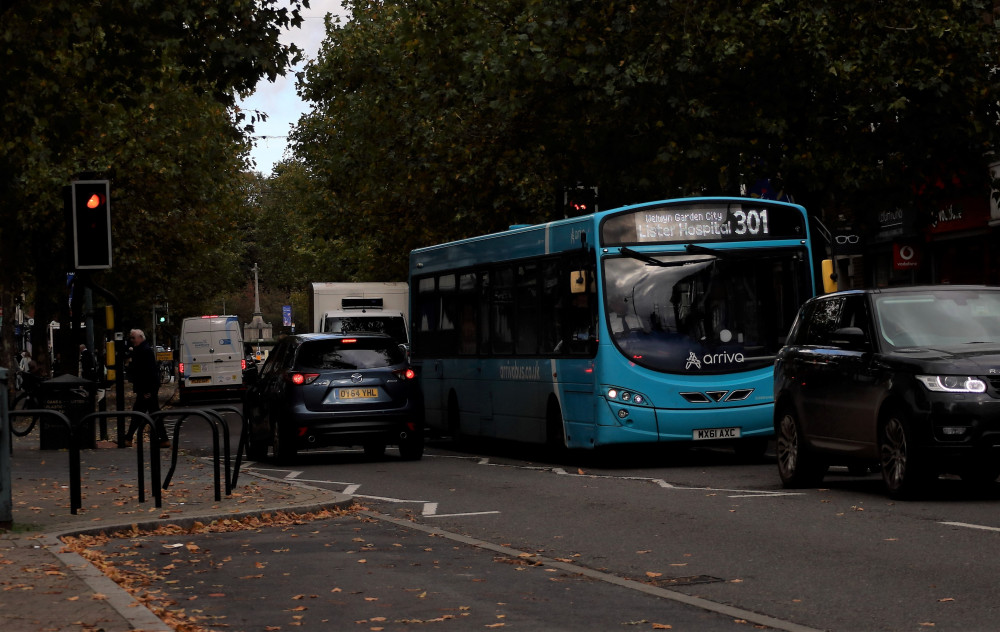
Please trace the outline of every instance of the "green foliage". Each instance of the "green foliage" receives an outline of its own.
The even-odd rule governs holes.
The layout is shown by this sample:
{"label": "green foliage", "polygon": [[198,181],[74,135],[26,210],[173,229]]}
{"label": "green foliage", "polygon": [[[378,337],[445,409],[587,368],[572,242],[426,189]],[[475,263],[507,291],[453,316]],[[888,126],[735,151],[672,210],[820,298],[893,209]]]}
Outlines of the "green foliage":
{"label": "green foliage", "polygon": [[0,242],[7,264],[0,273],[0,291],[7,302],[11,293],[29,292],[38,322],[49,322],[65,301],[65,225],[61,189],[77,176],[111,179],[114,252],[112,271],[95,274],[101,284],[119,297],[125,308],[119,323],[143,324],[157,295],[169,296],[174,314],[196,313],[220,294],[244,283],[248,274],[241,268],[241,240],[245,237],[250,217],[239,174],[247,168],[248,141],[255,118],[235,109],[235,96],[249,93],[262,77],[274,78],[298,58],[299,50],[277,42],[281,28],[300,23],[299,9],[307,0],[292,0],[281,7],[277,0],[203,2],[199,0],[175,0],[168,5],[150,0],[112,0],[80,3],[67,0],[17,0],[0,5],[0,112]]}
{"label": "green foliage", "polygon": [[600,207],[692,194],[736,194],[760,177],[782,176],[786,187],[814,212],[914,207],[916,194],[929,180],[959,172],[985,185],[985,153],[997,144],[1000,86],[994,67],[999,32],[986,18],[992,10],[991,2],[826,0],[599,2],[576,0],[500,0],[485,4],[436,0],[352,0],[350,21],[330,25],[322,51],[300,77],[300,92],[314,106],[293,131],[294,153],[329,199],[329,239],[341,240],[359,266],[350,275],[364,278],[370,265],[381,279],[403,278],[409,248],[561,216],[561,187],[578,183],[600,187]]}

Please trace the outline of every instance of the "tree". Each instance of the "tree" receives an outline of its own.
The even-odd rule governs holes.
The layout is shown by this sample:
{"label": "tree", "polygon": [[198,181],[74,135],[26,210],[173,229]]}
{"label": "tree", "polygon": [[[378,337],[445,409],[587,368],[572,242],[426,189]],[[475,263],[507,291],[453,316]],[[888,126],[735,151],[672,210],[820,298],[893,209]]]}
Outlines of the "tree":
{"label": "tree", "polygon": [[178,0],[167,7],[151,0],[114,0],[98,3],[78,3],[67,0],[13,1],[0,5],[0,89],[5,106],[0,112],[0,213],[4,218],[0,240],[8,264],[0,273],[0,295],[9,307],[12,295],[25,291],[35,306],[37,322],[48,322],[64,302],[64,222],[60,190],[76,175],[89,174],[112,179],[114,269],[100,276],[103,284],[123,297],[130,319],[149,312],[154,294],[175,294],[178,304],[194,306],[238,277],[237,228],[245,208],[234,177],[246,167],[247,138],[255,118],[234,109],[236,95],[249,93],[261,77],[273,78],[298,59],[298,49],[277,42],[281,28],[300,24],[299,10],[308,0],[292,0],[279,8],[277,0],[205,2]]}
{"label": "tree", "polygon": [[338,237],[378,236],[366,259],[399,276],[406,268],[404,253],[413,247],[559,216],[563,185],[599,186],[602,207],[690,194],[735,194],[758,178],[778,176],[814,214],[864,211],[886,202],[913,210],[918,189],[931,178],[958,173],[987,175],[983,155],[997,145],[1000,86],[995,68],[999,34],[992,24],[991,2],[905,1],[759,0],[750,3],[719,0],[600,3],[581,0],[502,0],[488,4],[426,0],[387,1],[353,0],[349,22],[327,25],[328,35],[318,58],[307,66],[299,90],[314,105],[293,132],[295,154],[343,211],[330,216]]}

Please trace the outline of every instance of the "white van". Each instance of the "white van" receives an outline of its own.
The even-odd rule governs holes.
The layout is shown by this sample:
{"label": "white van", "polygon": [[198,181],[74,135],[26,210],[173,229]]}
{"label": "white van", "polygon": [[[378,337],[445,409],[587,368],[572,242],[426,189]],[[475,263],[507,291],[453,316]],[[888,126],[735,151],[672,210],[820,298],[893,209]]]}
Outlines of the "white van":
{"label": "white van", "polygon": [[219,400],[241,398],[244,390],[243,373],[246,365],[240,320],[236,315],[212,315],[184,319],[179,340],[179,399],[182,406],[187,405],[193,400]]}

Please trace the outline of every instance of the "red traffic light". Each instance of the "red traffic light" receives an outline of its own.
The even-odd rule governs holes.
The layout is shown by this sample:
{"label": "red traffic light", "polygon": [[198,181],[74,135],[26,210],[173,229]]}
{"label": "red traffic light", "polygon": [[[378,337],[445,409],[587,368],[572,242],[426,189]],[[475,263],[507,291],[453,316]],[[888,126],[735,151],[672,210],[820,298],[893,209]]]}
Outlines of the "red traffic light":
{"label": "red traffic light", "polygon": [[108,180],[79,180],[72,182],[67,201],[69,207],[70,233],[73,257],[72,261],[74,269],[110,269],[112,260],[111,223],[110,210],[110,185]]}

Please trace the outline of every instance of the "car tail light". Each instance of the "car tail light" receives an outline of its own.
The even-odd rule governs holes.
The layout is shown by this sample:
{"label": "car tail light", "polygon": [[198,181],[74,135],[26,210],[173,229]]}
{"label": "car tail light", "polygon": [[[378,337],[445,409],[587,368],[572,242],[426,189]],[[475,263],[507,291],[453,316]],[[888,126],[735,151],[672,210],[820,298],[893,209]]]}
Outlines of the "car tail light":
{"label": "car tail light", "polygon": [[415,379],[416,375],[415,371],[411,368],[407,368],[405,369],[398,369],[393,371],[394,374],[401,379],[406,380],[410,380]]}
{"label": "car tail light", "polygon": [[319,377],[319,373],[308,373],[292,372],[285,374],[285,379],[289,382],[296,385],[307,385],[312,383]]}

